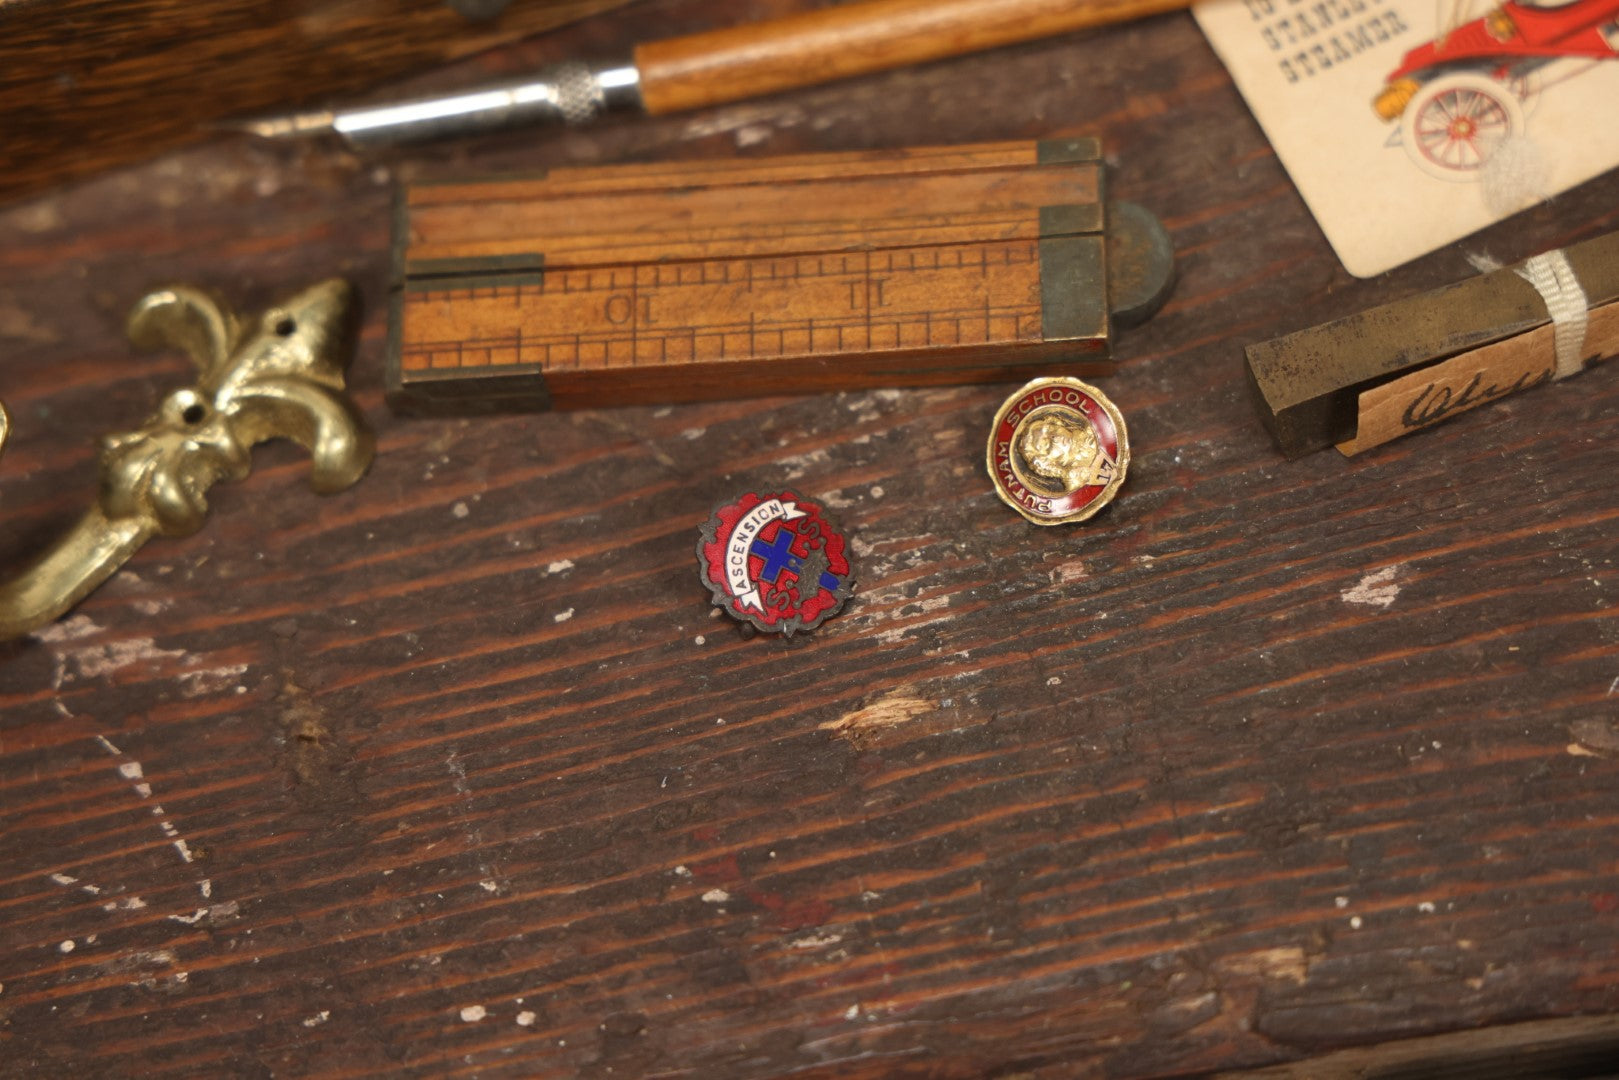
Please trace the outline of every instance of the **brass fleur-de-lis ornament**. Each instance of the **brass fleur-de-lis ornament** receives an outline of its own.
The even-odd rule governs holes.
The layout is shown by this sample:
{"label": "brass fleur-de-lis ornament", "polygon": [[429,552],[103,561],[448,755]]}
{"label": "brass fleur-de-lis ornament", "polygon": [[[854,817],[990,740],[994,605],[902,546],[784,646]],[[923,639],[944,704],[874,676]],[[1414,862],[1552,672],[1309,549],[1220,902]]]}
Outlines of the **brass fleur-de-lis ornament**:
{"label": "brass fleur-de-lis ornament", "polygon": [[[347,282],[334,278],[309,287],[252,319],[241,319],[209,292],[185,285],[153,291],[135,304],[127,323],[127,335],[137,348],[179,347],[200,369],[194,385],[171,392],[154,415],[135,431],[103,439],[98,500],[68,533],[16,577],[0,585],[0,640],[21,636],[61,616],[112,575],[153,535],[184,536],[201,529],[207,514],[206,492],[216,481],[244,479],[251,470],[250,448],[278,436],[294,440],[312,454],[311,487],[325,495],[347,489],[364,474],[374,455],[374,439],[345,393],[343,372],[354,346],[355,293]],[[0,410],[0,449],[10,426]]]}

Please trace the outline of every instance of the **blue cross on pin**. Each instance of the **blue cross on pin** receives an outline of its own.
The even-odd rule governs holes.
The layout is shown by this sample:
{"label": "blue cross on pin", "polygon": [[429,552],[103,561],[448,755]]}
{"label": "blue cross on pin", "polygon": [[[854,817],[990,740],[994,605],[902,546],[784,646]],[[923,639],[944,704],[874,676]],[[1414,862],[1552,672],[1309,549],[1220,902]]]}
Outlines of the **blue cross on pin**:
{"label": "blue cross on pin", "polygon": [[753,540],[750,553],[765,560],[760,578],[776,585],[782,571],[790,571],[797,575],[802,565],[802,559],[791,552],[791,548],[796,539],[796,533],[784,526],[778,530],[774,541],[768,543],[760,539]]}
{"label": "blue cross on pin", "polygon": [[[750,554],[765,560],[759,578],[777,585],[781,573],[786,570],[801,578],[805,558],[792,554],[791,547],[797,538],[796,533],[782,525],[773,541],[754,540],[750,548]],[[837,591],[841,579],[827,571],[820,573],[818,587],[827,591]]]}

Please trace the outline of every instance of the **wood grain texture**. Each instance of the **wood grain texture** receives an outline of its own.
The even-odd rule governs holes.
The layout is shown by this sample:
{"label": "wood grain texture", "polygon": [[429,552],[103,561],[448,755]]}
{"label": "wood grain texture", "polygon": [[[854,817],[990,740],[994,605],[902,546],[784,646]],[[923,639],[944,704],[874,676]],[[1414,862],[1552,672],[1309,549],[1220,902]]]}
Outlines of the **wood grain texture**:
{"label": "wood grain texture", "polygon": [[222,0],[193,3],[170,0],[58,0],[47,2],[0,3],[0,140],[6,147],[6,168],[0,172],[0,200],[12,199],[207,137],[214,123],[309,105],[330,105],[388,79],[401,78],[622,5],[627,0],[519,0],[494,21],[469,21],[442,0],[301,0],[288,4]]}
{"label": "wood grain texture", "polygon": [[[223,145],[189,152],[0,214],[0,395],[13,410],[14,443],[0,463],[0,565],[15,565],[82,510],[95,483],[93,439],[139,418],[189,372],[185,359],[131,354],[117,329],[126,305],[157,281],[196,279],[250,307],[303,280],[342,271],[362,286],[370,311],[352,382],[381,442],[377,465],[350,493],[316,499],[299,450],[264,446],[248,483],[217,489],[207,529],[153,545],[61,625],[0,655],[0,1052],[8,1075],[651,1077],[1168,1077],[1278,1065],[1390,1040],[1613,1012],[1619,1003],[1619,621],[1615,621],[1619,371],[1610,364],[1346,461],[1334,453],[1281,461],[1246,396],[1242,347],[1469,274],[1460,245],[1368,282],[1342,271],[1190,18],[1175,16],[724,110],[365,163]],[[1110,188],[1163,216],[1180,252],[1181,283],[1164,312],[1119,340],[1120,369],[1103,387],[1129,419],[1134,461],[1119,500],[1081,529],[1039,529],[999,505],[982,470],[988,422],[1009,387],[873,392],[474,420],[397,420],[380,400],[392,182],[590,163],[1099,134],[1117,162]],[[709,610],[692,555],[698,527],[719,499],[772,482],[824,498],[854,539],[860,588],[841,615],[805,637],[745,639]],[[1505,262],[1619,226],[1619,178],[1608,175],[1467,242]],[[558,47],[607,46],[763,15],[765,5],[667,0],[610,39],[582,26]]]}
{"label": "wood grain texture", "polygon": [[[404,190],[395,227],[399,256],[387,375],[390,404],[465,414],[494,404],[570,408],[717,400],[831,390],[1004,381],[1048,371],[1111,374],[1102,164],[1095,141],[1069,140],[1069,160],[1048,161],[1035,143],[821,155],[773,157],[754,170],[693,165],[683,169],[562,169],[541,179],[428,185]],[[1071,279],[1071,292],[1059,295],[1044,282]],[[528,400],[514,390],[527,379]]]}
{"label": "wood grain texture", "polygon": [[654,115],[715,105],[852,76],[872,73],[1187,8],[1186,0],[869,0],[805,12],[767,22],[736,26],[637,46],[634,55],[646,108]]}

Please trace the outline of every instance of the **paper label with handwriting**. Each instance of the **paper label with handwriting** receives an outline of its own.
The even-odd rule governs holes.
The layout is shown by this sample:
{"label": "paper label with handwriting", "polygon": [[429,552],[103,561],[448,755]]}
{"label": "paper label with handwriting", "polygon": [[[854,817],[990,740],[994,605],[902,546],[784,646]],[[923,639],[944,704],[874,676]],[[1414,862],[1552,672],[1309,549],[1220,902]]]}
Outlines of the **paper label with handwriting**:
{"label": "paper label with handwriting", "polygon": [[[1344,455],[1351,456],[1509,395],[1552,381],[1555,369],[1554,326],[1549,323],[1533,330],[1462,354],[1362,392],[1359,396],[1356,437],[1337,446]],[[1589,312],[1582,357],[1589,363],[1609,358],[1619,346],[1619,303],[1612,303]]]}
{"label": "paper label with handwriting", "polygon": [[1619,165],[1619,0],[1566,0],[1556,4],[1479,0],[1208,0],[1193,7],[1194,17],[1227,67],[1344,266],[1355,276],[1370,277],[1444,245]]}

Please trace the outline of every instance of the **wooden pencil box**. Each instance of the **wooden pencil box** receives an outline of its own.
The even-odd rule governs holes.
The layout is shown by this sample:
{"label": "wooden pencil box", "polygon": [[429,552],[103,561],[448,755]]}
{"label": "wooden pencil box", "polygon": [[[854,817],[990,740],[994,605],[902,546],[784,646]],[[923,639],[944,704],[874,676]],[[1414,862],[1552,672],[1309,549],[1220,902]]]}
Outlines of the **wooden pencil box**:
{"label": "wooden pencil box", "polygon": [[387,383],[390,403],[404,412],[453,412],[660,403],[803,392],[1021,379],[1044,373],[1103,374],[1112,370],[1103,164],[1096,139],[1079,139],[558,170],[536,177],[413,185],[401,190],[397,212]]}

